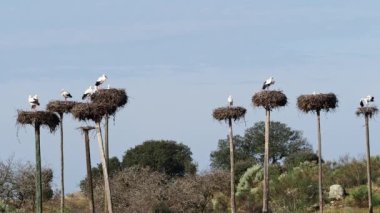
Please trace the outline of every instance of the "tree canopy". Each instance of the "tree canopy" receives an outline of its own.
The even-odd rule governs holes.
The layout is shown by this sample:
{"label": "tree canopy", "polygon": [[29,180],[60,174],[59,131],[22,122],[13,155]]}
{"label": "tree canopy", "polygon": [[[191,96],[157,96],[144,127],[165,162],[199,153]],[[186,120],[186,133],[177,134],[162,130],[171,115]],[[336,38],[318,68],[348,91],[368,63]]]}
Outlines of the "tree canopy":
{"label": "tree canopy", "polygon": [[193,160],[191,156],[192,154],[189,147],[181,143],[178,143],[174,141],[164,140],[150,140],[143,143],[144,144],[139,145],[126,151],[122,161],[122,166],[125,168],[136,166],[143,167],[148,167],[153,170],[165,173],[170,176],[182,176],[186,174],[194,174],[196,171],[196,165],[192,162]]}
{"label": "tree canopy", "polygon": [[[272,121],[270,123],[270,144],[269,142],[270,152],[269,157],[272,164],[278,163],[294,153],[301,152],[312,152],[312,147],[303,136],[301,131],[295,130],[292,129],[285,124],[280,122]],[[264,147],[265,122],[261,121],[254,124],[254,126],[246,129],[244,136],[238,135],[234,136],[235,152],[235,160],[237,165],[242,164],[247,166],[246,168],[255,163],[263,163]],[[228,139],[221,139],[218,143],[218,148],[210,154],[211,162],[211,167],[215,169],[229,169],[229,150]]]}

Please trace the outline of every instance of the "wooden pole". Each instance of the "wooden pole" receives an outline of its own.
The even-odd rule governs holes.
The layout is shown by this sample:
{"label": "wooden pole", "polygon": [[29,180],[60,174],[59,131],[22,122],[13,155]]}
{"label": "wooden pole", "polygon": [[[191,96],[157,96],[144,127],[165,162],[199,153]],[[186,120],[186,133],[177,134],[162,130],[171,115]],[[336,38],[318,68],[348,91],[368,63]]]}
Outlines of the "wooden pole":
{"label": "wooden pole", "polygon": [[60,158],[61,162],[61,213],[64,213],[65,211],[65,201],[64,184],[64,148],[63,123],[63,113],[60,113],[60,135],[61,139],[60,143],[61,159]]}
{"label": "wooden pole", "polygon": [[108,113],[105,117],[105,153],[107,165],[107,168],[109,168],[109,116]]}
{"label": "wooden pole", "polygon": [[[107,113],[105,116],[105,125],[104,123],[105,131],[105,138],[104,142],[105,154],[105,158],[107,166],[107,170],[109,167],[109,117]],[[104,198],[104,212],[106,213],[108,208],[107,205],[107,196],[105,193]],[[109,172],[108,170],[107,172]]]}
{"label": "wooden pole", "polygon": [[235,192],[235,174],[234,155],[234,148],[233,137],[232,120],[233,119],[229,118],[229,134],[230,152],[230,167],[231,184],[230,182],[231,188],[231,211],[232,213],[236,213],[236,209]]}
{"label": "wooden pole", "polygon": [[91,161],[90,150],[89,141],[90,143],[89,136],[89,132],[90,128],[86,128],[88,129],[83,129],[84,134],[85,138],[85,144],[86,158],[87,176],[87,185],[89,192],[89,202],[90,212],[95,213],[94,201],[93,188],[92,176],[91,167]]}
{"label": "wooden pole", "polygon": [[365,115],[365,119],[366,137],[366,146],[367,164],[367,175],[368,193],[368,201],[369,213],[371,213],[373,212],[372,199],[372,192],[371,173],[371,166],[370,151],[370,147],[369,128],[369,120],[368,115]]}
{"label": "wooden pole", "polygon": [[101,131],[100,123],[98,120],[96,123],[97,134],[99,147],[100,152],[100,156],[102,164],[103,174],[104,181],[105,193],[107,198],[107,202],[108,212],[111,213],[113,212],[112,207],[111,193],[110,188],[108,172],[107,167],[104,150],[103,145],[103,141]]}
{"label": "wooden pole", "polygon": [[323,213],[323,199],[322,182],[323,179],[322,174],[322,153],[321,136],[320,118],[320,112],[318,109],[317,114],[317,122],[318,140],[318,154],[319,178],[319,205],[320,213]]}
{"label": "wooden pole", "polygon": [[270,121],[270,110],[268,109],[266,109],[266,113],[265,130],[265,143],[264,162],[264,172],[263,191],[263,208],[262,212],[265,213],[269,212],[268,211],[269,201],[269,141]]}
{"label": "wooden pole", "polygon": [[35,143],[36,163],[35,179],[36,195],[36,212],[38,213],[42,213],[42,185],[41,166],[41,160],[40,141],[40,126],[39,124],[35,124]]}

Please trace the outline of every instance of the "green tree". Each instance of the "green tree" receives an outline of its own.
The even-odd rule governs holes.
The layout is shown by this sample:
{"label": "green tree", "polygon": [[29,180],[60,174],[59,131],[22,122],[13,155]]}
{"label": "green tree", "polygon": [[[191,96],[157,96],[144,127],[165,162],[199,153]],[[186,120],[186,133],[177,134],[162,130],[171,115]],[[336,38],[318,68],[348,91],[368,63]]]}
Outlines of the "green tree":
{"label": "green tree", "polygon": [[[115,156],[109,159],[109,165],[108,170],[110,177],[111,177],[117,173],[122,170],[122,165],[118,158]],[[102,179],[103,177],[102,166],[100,162],[97,166],[92,168],[91,170],[93,179]],[[87,184],[87,176],[86,178],[80,181],[80,185],[81,191],[88,195],[89,191]]]}
{"label": "green tree", "polygon": [[[122,165],[118,158],[115,156],[111,158],[109,158],[108,171],[109,175],[111,176],[119,171],[123,170],[122,169]],[[101,163],[97,164],[97,167],[93,167],[92,170],[92,172],[93,176],[100,177],[102,176],[102,171],[103,169]]]}
{"label": "green tree", "polygon": [[[215,169],[228,170],[229,170],[230,166],[229,159],[230,152],[229,150],[228,135],[226,139],[220,139],[218,143],[218,146],[217,151],[214,151],[210,154],[211,158],[211,167]],[[245,142],[245,138],[239,135],[237,135],[233,137],[233,139],[235,147],[235,155],[234,153],[236,163],[236,167],[240,167],[239,166],[238,164],[245,164],[247,165],[242,165],[243,167],[247,166],[244,170],[249,167],[251,167],[254,162],[255,164],[255,160],[254,158],[250,156],[250,147],[247,147]],[[237,168],[237,171],[241,169]]]}
{"label": "green tree", "polygon": [[165,173],[170,176],[182,176],[186,174],[194,174],[196,171],[196,165],[192,161],[192,153],[189,147],[181,143],[176,143],[175,141],[161,140],[151,140],[149,141],[145,141],[144,143],[126,151],[123,157],[122,166],[125,168],[136,166],[143,167],[148,167],[153,170]]}
{"label": "green tree", "polygon": [[[270,144],[269,144],[271,152],[269,157],[272,164],[278,163],[294,153],[299,152],[312,152],[312,147],[303,136],[301,131],[295,130],[292,129],[285,124],[280,122],[271,121],[270,126]],[[235,147],[236,157],[236,165],[240,162],[249,162],[244,165],[248,168],[257,162],[263,162],[264,148],[264,135],[265,123],[262,121],[255,123],[253,127],[246,129],[244,137],[237,135],[234,138],[236,149]],[[210,154],[211,160],[211,167],[215,169],[229,169],[229,159],[228,142],[226,138],[218,141],[218,148]]]}
{"label": "green tree", "polygon": [[315,153],[308,150],[304,150],[306,151],[301,151],[290,154],[284,161],[284,165],[287,170],[289,170],[295,167],[299,166],[299,164],[305,162],[305,161],[318,163],[318,155]]}

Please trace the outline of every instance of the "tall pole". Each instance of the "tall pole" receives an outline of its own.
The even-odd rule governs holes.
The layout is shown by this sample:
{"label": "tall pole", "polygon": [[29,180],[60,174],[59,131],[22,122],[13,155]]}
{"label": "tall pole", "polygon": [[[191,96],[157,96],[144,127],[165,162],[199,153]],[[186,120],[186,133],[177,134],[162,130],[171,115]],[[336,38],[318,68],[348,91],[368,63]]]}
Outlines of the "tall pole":
{"label": "tall pole", "polygon": [[366,152],[367,158],[367,175],[368,193],[368,199],[369,213],[371,213],[373,212],[372,199],[372,192],[371,173],[371,165],[370,152],[370,148],[369,129],[369,120],[368,115],[365,115],[365,119],[366,137],[366,148],[367,154]]}
{"label": "tall pole", "polygon": [[63,123],[63,113],[60,113],[60,133],[61,139],[60,143],[61,159],[61,213],[64,213],[65,209],[65,201],[64,184],[64,148]]}
{"label": "tall pole", "polygon": [[229,118],[229,134],[230,152],[230,167],[231,184],[230,182],[231,190],[231,211],[232,213],[236,213],[236,209],[235,192],[235,174],[234,155],[234,148],[233,137],[232,120],[233,119]]}
{"label": "tall pole", "polygon": [[103,141],[101,131],[100,123],[98,120],[96,123],[97,134],[99,147],[100,152],[100,156],[102,164],[103,174],[105,190],[106,198],[107,196],[107,201],[108,213],[113,213],[112,206],[111,194],[109,181],[109,177],[107,167],[104,150],[103,145]]}
{"label": "tall pole", "polygon": [[322,153],[321,136],[320,118],[320,112],[321,111],[317,110],[317,122],[318,140],[318,154],[319,178],[319,205],[320,213],[323,213],[323,200],[322,183]]}
{"label": "tall pole", "polygon": [[109,116],[110,115],[106,114],[105,119],[105,155],[107,164],[107,168],[109,168]]}
{"label": "tall pole", "polygon": [[270,121],[270,110],[268,109],[266,109],[266,113],[265,130],[265,143],[264,162],[264,172],[263,191],[263,208],[262,212],[265,213],[269,212],[268,211],[269,201],[269,141]]}
{"label": "tall pole", "polygon": [[[105,125],[104,123],[105,129],[105,135],[104,146],[106,165],[107,163],[107,170],[109,167],[109,116],[107,113],[105,116]],[[107,205],[107,196],[105,193],[104,198],[104,212],[106,213],[108,208]],[[107,172],[109,172],[108,170]]]}
{"label": "tall pole", "polygon": [[90,147],[89,144],[90,140],[89,139],[89,130],[91,129],[83,129],[85,137],[85,144],[86,158],[87,176],[87,187],[89,191],[89,202],[90,212],[95,213],[94,203],[93,186],[92,180],[91,165]]}
{"label": "tall pole", "polygon": [[39,124],[35,124],[35,142],[36,162],[36,169],[35,174],[36,180],[35,178],[36,196],[36,212],[38,213],[42,213],[42,186],[41,167],[41,160],[40,141],[40,126]]}

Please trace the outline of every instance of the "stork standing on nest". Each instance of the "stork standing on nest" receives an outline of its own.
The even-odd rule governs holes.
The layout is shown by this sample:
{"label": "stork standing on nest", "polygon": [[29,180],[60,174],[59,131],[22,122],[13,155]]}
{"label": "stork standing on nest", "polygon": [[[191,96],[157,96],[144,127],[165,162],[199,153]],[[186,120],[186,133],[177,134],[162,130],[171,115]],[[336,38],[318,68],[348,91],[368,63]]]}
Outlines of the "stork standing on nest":
{"label": "stork standing on nest", "polygon": [[269,87],[275,83],[274,79],[275,78],[271,77],[267,79],[263,84],[262,88],[263,90],[268,89],[269,89]]}
{"label": "stork standing on nest", "polygon": [[103,75],[98,78],[95,84],[95,85],[98,90],[98,87],[100,87],[100,85],[104,83],[108,78],[104,73]]}
{"label": "stork standing on nest", "polygon": [[233,106],[233,99],[231,95],[230,94],[227,100],[228,102],[230,107]]}
{"label": "stork standing on nest", "polygon": [[370,102],[374,102],[374,96],[369,95],[365,97],[360,100],[360,106],[362,107],[366,106],[367,108],[368,106],[370,103]]}
{"label": "stork standing on nest", "polygon": [[31,106],[31,109],[35,111],[36,111],[37,106],[38,106],[40,105],[39,100],[37,95],[32,96],[30,95],[29,94],[28,101]]}
{"label": "stork standing on nest", "polygon": [[96,90],[96,88],[91,86],[89,86],[89,88],[85,90],[85,91],[82,96],[82,100],[84,100],[92,95]]}
{"label": "stork standing on nest", "polygon": [[65,101],[66,102],[68,98],[72,98],[72,95],[67,91],[63,89],[61,91],[61,95],[64,97]]}

